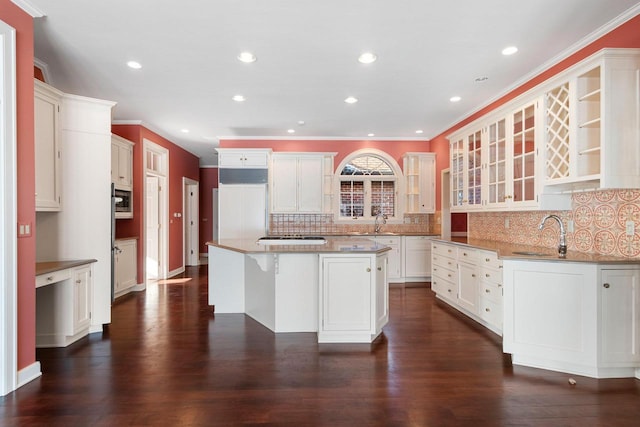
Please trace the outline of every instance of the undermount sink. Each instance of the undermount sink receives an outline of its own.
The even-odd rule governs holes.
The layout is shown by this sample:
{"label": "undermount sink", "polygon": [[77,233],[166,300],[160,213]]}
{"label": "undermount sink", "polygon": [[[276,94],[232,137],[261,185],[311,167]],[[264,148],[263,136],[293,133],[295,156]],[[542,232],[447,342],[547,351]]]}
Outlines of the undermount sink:
{"label": "undermount sink", "polygon": [[526,251],[513,251],[512,254],[517,255],[533,256],[540,257],[550,257],[555,256],[555,254],[546,252]]}
{"label": "undermount sink", "polygon": [[366,236],[381,236],[398,235],[398,233],[392,232],[377,232],[379,233],[373,232],[349,232],[349,235]]}

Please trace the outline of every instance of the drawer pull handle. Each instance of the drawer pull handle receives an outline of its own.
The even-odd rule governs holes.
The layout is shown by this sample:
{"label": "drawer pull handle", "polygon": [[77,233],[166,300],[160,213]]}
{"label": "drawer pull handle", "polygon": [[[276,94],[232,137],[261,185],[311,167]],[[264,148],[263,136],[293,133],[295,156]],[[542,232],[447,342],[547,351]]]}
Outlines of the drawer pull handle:
{"label": "drawer pull handle", "polygon": [[486,313],[487,312],[490,312],[490,308],[485,308]]}
{"label": "drawer pull handle", "polygon": [[610,284],[609,283],[605,283],[604,282],[603,287],[607,289],[610,288]]}

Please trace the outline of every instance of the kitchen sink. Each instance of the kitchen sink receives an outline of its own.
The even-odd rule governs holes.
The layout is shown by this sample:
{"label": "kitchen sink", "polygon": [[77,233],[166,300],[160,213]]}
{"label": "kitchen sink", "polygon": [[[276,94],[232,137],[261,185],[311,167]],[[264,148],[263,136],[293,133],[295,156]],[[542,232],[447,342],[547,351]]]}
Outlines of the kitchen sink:
{"label": "kitchen sink", "polygon": [[546,252],[526,251],[513,251],[512,254],[517,255],[533,256],[538,257],[551,257],[555,256],[555,254]]}

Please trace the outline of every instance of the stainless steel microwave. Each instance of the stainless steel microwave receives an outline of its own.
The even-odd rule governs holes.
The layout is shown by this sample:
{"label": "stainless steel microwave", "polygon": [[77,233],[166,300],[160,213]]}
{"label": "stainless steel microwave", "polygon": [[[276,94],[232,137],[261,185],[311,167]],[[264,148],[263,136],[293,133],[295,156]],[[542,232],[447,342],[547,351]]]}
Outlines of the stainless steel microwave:
{"label": "stainless steel microwave", "polygon": [[133,207],[132,192],[127,190],[123,190],[115,189],[114,192],[115,218],[133,218]]}

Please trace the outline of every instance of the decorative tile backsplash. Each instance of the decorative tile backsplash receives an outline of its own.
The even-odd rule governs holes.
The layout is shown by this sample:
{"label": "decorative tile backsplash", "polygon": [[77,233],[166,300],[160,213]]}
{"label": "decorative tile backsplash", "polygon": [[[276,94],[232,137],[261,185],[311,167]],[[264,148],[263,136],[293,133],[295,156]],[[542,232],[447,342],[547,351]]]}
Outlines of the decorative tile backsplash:
{"label": "decorative tile backsplash", "polygon": [[[552,248],[557,247],[559,239],[559,228],[556,222],[548,221],[543,230],[539,231],[538,226],[542,218],[549,213],[554,213],[561,217],[567,231],[567,242],[569,250],[640,259],[640,189],[608,190],[575,193],[572,197],[572,211],[545,211],[470,213],[468,219],[469,225],[468,235],[472,238],[476,238],[547,247]],[[626,229],[628,220],[633,223],[634,232],[632,236],[627,236]],[[571,219],[574,224],[574,232],[568,231],[568,223]]]}
{"label": "decorative tile backsplash", "polygon": [[[345,224],[335,223],[333,214],[270,214],[269,234],[274,235],[312,235],[316,234],[323,235],[338,234],[354,232],[369,232],[373,230],[375,224]],[[399,233],[406,232],[432,232],[433,228],[433,215],[427,214],[405,214],[403,224],[395,224],[387,223],[382,226],[382,231]]]}

